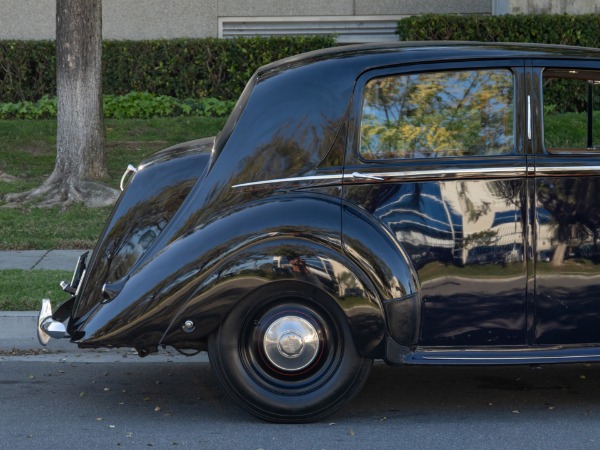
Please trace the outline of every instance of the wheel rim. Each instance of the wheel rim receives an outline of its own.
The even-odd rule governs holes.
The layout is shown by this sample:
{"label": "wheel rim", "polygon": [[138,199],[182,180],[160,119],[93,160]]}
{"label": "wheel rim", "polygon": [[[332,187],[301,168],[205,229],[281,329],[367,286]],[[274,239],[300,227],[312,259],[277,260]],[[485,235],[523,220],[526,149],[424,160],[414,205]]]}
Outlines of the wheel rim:
{"label": "wheel rim", "polygon": [[301,317],[293,315],[289,315],[278,318],[270,324],[265,333],[262,342],[264,353],[269,363],[282,370],[288,372],[295,372],[303,369],[310,365],[318,355],[320,347],[320,342],[318,333],[314,326],[308,321]]}
{"label": "wheel rim", "polygon": [[256,382],[273,391],[292,395],[305,393],[325,383],[334,372],[342,357],[343,339],[331,315],[319,305],[293,302],[279,303],[270,302],[266,307],[256,310],[242,328],[239,352],[246,371]]}

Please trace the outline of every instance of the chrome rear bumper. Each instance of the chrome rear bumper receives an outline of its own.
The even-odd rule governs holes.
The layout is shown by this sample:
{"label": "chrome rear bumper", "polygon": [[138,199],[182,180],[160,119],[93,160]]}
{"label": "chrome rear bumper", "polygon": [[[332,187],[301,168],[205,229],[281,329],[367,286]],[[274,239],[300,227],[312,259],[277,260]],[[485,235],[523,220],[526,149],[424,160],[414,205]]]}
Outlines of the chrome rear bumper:
{"label": "chrome rear bumper", "polygon": [[38,316],[37,333],[38,339],[41,344],[45,346],[51,338],[58,339],[67,337],[67,331],[64,323],[70,318],[72,305],[77,294],[86,268],[86,260],[88,253],[87,251],[78,258],[71,282],[62,281],[60,284],[64,291],[73,295],[71,299],[61,304],[55,314],[53,314],[51,303],[49,299],[43,299],[41,308]]}
{"label": "chrome rear bumper", "polygon": [[63,338],[67,335],[64,323],[54,320],[52,316],[53,315],[50,299],[43,299],[41,308],[38,317],[37,337],[40,343],[45,346],[49,342],[50,338],[58,339]]}

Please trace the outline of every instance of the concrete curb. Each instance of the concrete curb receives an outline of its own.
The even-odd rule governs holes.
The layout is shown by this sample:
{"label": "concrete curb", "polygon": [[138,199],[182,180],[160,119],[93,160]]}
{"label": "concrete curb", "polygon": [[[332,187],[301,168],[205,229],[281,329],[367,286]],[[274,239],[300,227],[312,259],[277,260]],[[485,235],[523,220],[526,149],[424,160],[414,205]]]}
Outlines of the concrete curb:
{"label": "concrete curb", "polygon": [[0,251],[0,270],[14,269],[31,270],[54,270],[73,271],[75,267],[78,257],[87,251],[85,250],[26,250],[24,251]]}
{"label": "concrete curb", "polygon": [[[0,314],[0,350],[5,351],[14,349],[23,350],[41,349],[44,348],[38,341],[36,332],[38,312],[32,311],[28,311],[10,312],[2,311]],[[51,343],[47,346],[53,350],[64,351],[76,346],[68,341],[68,339],[56,340]]]}
{"label": "concrete curb", "polygon": [[67,362],[105,363],[110,362],[144,363],[179,362],[208,363],[208,358],[205,352],[193,357],[187,357],[178,353],[172,349],[160,349],[158,353],[150,355],[145,358],[140,358],[135,350],[130,348],[110,349],[81,349],[75,344],[66,339],[56,340],[51,340],[45,348],[38,341],[36,332],[38,312],[34,311],[21,311],[19,312],[0,312],[0,361],[8,360]]}

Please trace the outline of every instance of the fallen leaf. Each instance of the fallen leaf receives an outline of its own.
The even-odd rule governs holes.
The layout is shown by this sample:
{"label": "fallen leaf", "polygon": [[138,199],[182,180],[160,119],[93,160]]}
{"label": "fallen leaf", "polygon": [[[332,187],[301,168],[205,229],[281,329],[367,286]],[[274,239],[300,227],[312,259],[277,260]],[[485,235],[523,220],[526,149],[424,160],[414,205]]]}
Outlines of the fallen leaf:
{"label": "fallen leaf", "polygon": [[156,406],[154,409],[155,413],[156,412],[162,411],[161,410],[160,406]]}
{"label": "fallen leaf", "polygon": [[114,425],[108,425],[109,428],[113,429],[117,426]]}
{"label": "fallen leaf", "polygon": [[513,410],[512,413],[519,414],[519,411],[517,410]]}
{"label": "fallen leaf", "polygon": [[353,435],[354,437],[356,433],[351,429],[349,428],[347,432],[348,435],[353,437]]}

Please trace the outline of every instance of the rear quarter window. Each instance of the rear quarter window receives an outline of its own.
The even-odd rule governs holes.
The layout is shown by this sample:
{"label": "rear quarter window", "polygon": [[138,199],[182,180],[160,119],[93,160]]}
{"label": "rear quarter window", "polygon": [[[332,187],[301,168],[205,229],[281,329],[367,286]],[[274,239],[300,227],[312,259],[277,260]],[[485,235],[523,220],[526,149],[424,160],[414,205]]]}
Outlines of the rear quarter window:
{"label": "rear quarter window", "polygon": [[597,152],[600,148],[600,72],[596,71],[567,68],[563,69],[549,69],[544,70],[542,78],[543,109],[544,117],[544,146],[549,152],[570,151],[590,151]]}

